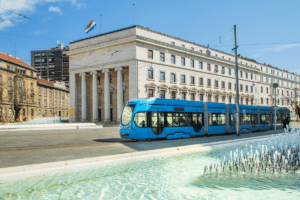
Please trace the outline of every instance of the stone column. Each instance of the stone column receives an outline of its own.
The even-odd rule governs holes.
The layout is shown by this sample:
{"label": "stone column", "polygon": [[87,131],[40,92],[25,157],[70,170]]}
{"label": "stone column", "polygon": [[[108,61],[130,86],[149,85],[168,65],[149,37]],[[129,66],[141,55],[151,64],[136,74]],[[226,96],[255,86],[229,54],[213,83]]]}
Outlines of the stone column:
{"label": "stone column", "polygon": [[[77,101],[76,103],[77,99],[76,80],[75,74],[74,73],[70,73],[70,99],[69,97],[70,103],[70,122],[75,122],[76,120],[76,116],[75,111],[76,113],[78,108],[76,107]],[[50,100],[52,103],[52,107],[54,107],[54,100],[53,102],[54,94],[54,90],[51,90],[52,94],[52,98]],[[53,112],[52,115],[53,117]]]}
{"label": "stone column", "polygon": [[109,69],[105,69],[101,72],[105,74],[104,87],[104,99],[105,103],[104,101],[105,111],[105,117],[104,122],[108,122],[111,121],[110,110],[110,89],[109,76],[108,72],[109,74]]}
{"label": "stone column", "polygon": [[80,72],[81,80],[81,108],[82,106],[81,111],[81,121],[87,121],[87,105],[86,101],[87,103],[86,94],[86,79],[85,75],[86,76],[85,72],[81,73]]}
{"label": "stone column", "polygon": [[93,122],[97,122],[98,120],[98,99],[97,82],[97,71],[93,71],[89,73],[92,75],[92,100],[93,104],[92,109],[93,110],[92,113],[93,117],[92,120]]}
{"label": "stone column", "polygon": [[123,92],[122,75],[121,73],[122,67],[117,67],[119,68],[115,68],[115,71],[117,71],[117,115],[118,115],[117,117],[117,121],[120,121],[121,116],[123,107]]}

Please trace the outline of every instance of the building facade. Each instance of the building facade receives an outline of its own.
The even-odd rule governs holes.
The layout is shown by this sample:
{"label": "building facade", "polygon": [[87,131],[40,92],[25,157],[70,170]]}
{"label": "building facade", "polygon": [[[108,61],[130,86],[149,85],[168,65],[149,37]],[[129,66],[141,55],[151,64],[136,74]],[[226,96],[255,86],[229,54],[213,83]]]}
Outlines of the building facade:
{"label": "building facade", "polygon": [[[19,122],[31,120],[39,116],[59,116],[63,119],[68,119],[69,103],[69,91],[67,87],[60,83],[55,83],[42,79],[37,78],[37,71],[33,68],[18,58],[6,54],[0,53],[0,122],[12,122],[17,121]],[[45,91],[53,93],[53,97],[48,97],[48,93],[42,97],[41,93]],[[44,100],[47,96],[46,105]]]}
{"label": "building facade", "polygon": [[[214,102],[235,103],[236,88],[235,71],[235,56],[226,53],[161,33],[139,26],[134,26],[127,28],[72,42],[68,53],[70,60],[70,121],[119,121],[124,104],[131,99],[152,97],[159,98],[167,98]],[[279,84],[277,90],[277,105],[288,107],[292,110],[292,116],[296,116],[293,108],[298,104],[298,91],[300,87],[300,76],[267,64],[262,64],[246,57],[238,56],[239,74],[240,104],[272,106],[275,102],[275,90],[272,86],[275,82]]]}
{"label": "building facade", "polygon": [[35,68],[37,71],[37,75],[44,79],[51,81],[59,81],[59,82],[63,81],[68,88],[69,84],[69,59],[65,52],[69,50],[69,46],[64,47],[62,44],[58,44],[58,47],[54,48],[52,48],[49,50],[31,51],[31,66]]}
{"label": "building facade", "polygon": [[57,83],[43,79],[38,78],[37,81],[37,115],[41,117],[52,117],[57,116],[62,118],[60,119],[69,119],[69,91],[67,87],[60,83]]}

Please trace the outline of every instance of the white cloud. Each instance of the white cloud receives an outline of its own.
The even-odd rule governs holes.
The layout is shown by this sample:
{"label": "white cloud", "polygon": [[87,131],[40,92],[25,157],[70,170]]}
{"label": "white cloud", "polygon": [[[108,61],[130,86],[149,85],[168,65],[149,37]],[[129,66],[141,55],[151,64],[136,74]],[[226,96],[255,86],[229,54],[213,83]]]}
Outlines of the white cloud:
{"label": "white cloud", "polygon": [[9,20],[5,20],[2,22],[0,22],[0,31],[4,29],[5,27],[9,27],[13,26],[12,22]]}
{"label": "white cloud", "polygon": [[[86,0],[0,0],[0,31],[13,26],[19,22],[23,21],[25,19],[16,14],[16,13],[20,14],[24,16],[30,17],[30,14],[33,14],[36,10],[37,6],[42,5],[44,5],[48,3],[68,3],[78,8],[82,8],[86,6],[86,4],[82,2]],[[61,10],[57,7],[54,7],[55,5],[50,9],[51,5],[49,8],[52,12],[57,12],[61,14]]]}
{"label": "white cloud", "polygon": [[82,8],[86,6],[86,4],[78,1],[79,0],[68,0],[71,1],[72,5],[74,5],[78,8]]}
{"label": "white cloud", "polygon": [[290,44],[280,45],[276,46],[263,49],[259,50],[263,52],[268,52],[272,51],[277,52],[282,52],[283,50],[295,48],[300,47],[300,43],[293,43],[295,44]]}
{"label": "white cloud", "polygon": [[61,9],[58,7],[50,6],[48,9],[49,12],[56,12],[60,14],[62,14]]}

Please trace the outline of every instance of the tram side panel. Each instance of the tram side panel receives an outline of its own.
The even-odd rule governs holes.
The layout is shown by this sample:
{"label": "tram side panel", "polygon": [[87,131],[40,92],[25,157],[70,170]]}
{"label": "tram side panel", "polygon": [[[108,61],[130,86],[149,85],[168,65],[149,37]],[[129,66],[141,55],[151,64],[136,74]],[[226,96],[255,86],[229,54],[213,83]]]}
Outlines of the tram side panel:
{"label": "tram side panel", "polygon": [[226,105],[221,103],[207,103],[208,107],[208,133],[209,135],[214,134],[222,134],[226,133]]}

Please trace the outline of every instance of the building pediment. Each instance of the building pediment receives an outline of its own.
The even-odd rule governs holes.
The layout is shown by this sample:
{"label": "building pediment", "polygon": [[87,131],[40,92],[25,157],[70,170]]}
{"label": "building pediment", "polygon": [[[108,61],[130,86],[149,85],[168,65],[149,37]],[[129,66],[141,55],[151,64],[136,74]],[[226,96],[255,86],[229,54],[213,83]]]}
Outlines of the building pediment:
{"label": "building pediment", "polygon": [[156,84],[152,83],[149,83],[145,84],[145,91],[146,93],[148,88],[153,89],[154,89],[155,92],[156,88]]}
{"label": "building pediment", "polygon": [[168,88],[171,90],[176,90],[176,91],[180,88],[178,87],[179,86],[173,85]]}
{"label": "building pediment", "polygon": [[189,89],[185,86],[182,87],[178,89],[182,91],[187,91]]}
{"label": "building pediment", "polygon": [[156,84],[152,83],[149,83],[145,84],[145,87],[151,88],[155,88],[156,86]]}
{"label": "building pediment", "polygon": [[161,84],[157,86],[159,88],[166,89],[170,88],[165,84]]}

